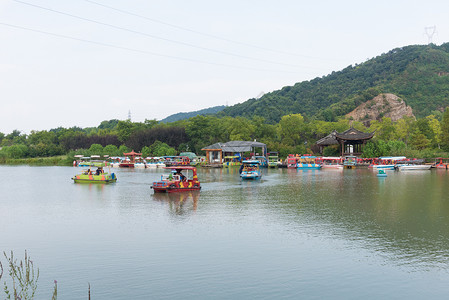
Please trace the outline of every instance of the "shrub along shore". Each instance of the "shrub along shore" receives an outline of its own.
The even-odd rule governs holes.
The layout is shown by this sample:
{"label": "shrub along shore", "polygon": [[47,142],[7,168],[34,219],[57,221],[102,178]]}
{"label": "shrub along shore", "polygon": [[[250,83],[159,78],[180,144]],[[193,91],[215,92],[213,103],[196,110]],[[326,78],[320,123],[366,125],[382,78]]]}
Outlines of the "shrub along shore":
{"label": "shrub along shore", "polygon": [[0,165],[19,165],[42,166],[71,166],[73,162],[73,158],[71,158],[66,155],[61,155],[63,156],[46,157],[24,158],[20,158],[16,159],[12,158],[0,158]]}
{"label": "shrub along shore", "polygon": [[[91,156],[96,155],[123,156],[123,153],[133,150],[142,153],[143,157],[154,156],[176,155],[182,152],[193,152],[200,156],[206,154],[200,149],[218,142],[237,141],[258,141],[266,144],[269,151],[277,151],[283,160],[289,154],[318,154],[320,149],[315,143],[333,131],[342,132],[352,127],[364,132],[375,132],[374,137],[364,147],[362,157],[369,158],[384,156],[405,156],[411,158],[425,158],[428,162],[437,157],[449,158],[449,108],[443,112],[437,111],[427,117],[416,119],[407,116],[394,122],[389,118],[371,121],[367,124],[343,118],[331,122],[304,117],[300,114],[283,115],[278,123],[268,123],[263,117],[255,116],[250,119],[242,117],[197,116],[189,119],[165,124],[154,120],[148,120],[137,122],[115,120],[103,121],[98,127],[84,128],[75,127],[36,131],[26,134],[16,130],[9,134],[0,133],[0,164],[15,165],[19,164],[40,165],[71,165],[75,155]],[[322,156],[339,156],[340,150],[338,144],[324,148]]]}

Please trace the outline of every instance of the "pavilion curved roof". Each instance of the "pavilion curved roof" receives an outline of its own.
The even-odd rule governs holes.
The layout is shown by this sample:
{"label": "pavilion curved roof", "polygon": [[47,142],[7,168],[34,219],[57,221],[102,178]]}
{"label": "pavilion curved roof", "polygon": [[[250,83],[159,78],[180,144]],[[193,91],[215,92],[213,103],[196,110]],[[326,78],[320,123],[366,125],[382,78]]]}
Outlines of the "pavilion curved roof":
{"label": "pavilion curved roof", "polygon": [[122,153],[126,156],[141,156],[142,154],[143,153],[138,153],[133,150],[131,152],[127,153]]}
{"label": "pavilion curved roof", "polygon": [[351,128],[341,133],[336,132],[335,136],[337,140],[366,140],[371,139],[374,135],[375,132],[367,133],[358,130],[352,127]]}
{"label": "pavilion curved roof", "polygon": [[337,132],[335,129],[334,131],[330,133],[330,134],[325,137],[324,137],[316,142],[317,145],[326,146],[337,144],[339,144],[335,136]]}
{"label": "pavilion curved roof", "polygon": [[324,146],[339,144],[339,140],[367,140],[371,139],[374,135],[375,132],[367,133],[363,132],[351,127],[351,128],[341,133],[339,133],[335,130],[325,137],[324,137],[316,142],[317,145]]}

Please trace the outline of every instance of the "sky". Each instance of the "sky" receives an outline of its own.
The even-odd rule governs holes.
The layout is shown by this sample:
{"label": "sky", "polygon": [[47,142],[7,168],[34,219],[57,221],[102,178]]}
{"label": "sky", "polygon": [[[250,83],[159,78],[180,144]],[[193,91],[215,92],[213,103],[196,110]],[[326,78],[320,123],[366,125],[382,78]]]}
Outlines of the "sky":
{"label": "sky", "polygon": [[28,134],[33,130],[48,130],[59,127],[97,127],[102,121],[113,119],[126,120],[130,112],[131,121],[158,120],[179,112],[189,112],[219,105],[233,105],[289,85],[327,75],[351,65],[358,64],[396,48],[409,45],[428,44],[430,35],[433,43],[439,45],[449,41],[449,1],[438,0],[416,1],[371,1],[233,0],[221,1],[199,0],[71,0],[0,0],[0,132],[7,134],[16,129]]}

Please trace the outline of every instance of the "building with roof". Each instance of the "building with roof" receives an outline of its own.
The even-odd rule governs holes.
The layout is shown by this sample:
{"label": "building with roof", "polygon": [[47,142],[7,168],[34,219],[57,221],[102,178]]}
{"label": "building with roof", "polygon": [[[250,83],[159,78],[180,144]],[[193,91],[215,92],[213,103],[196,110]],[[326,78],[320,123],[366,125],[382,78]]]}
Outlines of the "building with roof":
{"label": "building with roof", "polygon": [[267,150],[266,144],[254,141],[230,141],[226,143],[216,143],[200,149],[206,152],[206,159],[207,163],[212,164],[217,163],[222,164],[224,156],[233,155],[241,155],[246,152],[250,152],[255,153],[256,149],[260,148],[263,156],[266,156]]}
{"label": "building with roof", "polygon": [[363,132],[351,127],[351,128],[341,133],[339,133],[335,130],[327,136],[317,141],[316,143],[320,148],[320,153],[322,153],[324,147],[334,145],[340,145],[340,149],[341,156],[351,155],[360,156],[363,151],[363,146],[374,136],[374,132],[368,133]]}

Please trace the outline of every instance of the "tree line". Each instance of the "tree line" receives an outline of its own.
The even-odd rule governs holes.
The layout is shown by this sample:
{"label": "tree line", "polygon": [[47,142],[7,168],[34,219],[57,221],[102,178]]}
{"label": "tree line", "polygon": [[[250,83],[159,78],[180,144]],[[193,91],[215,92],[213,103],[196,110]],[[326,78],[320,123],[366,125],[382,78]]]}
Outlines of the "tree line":
{"label": "tree line", "polygon": [[[279,122],[274,124],[268,123],[264,117],[256,116],[251,118],[223,116],[196,116],[189,119],[165,124],[152,120],[136,122],[117,120],[103,121],[98,127],[82,128],[77,127],[35,131],[26,134],[16,130],[8,134],[0,133],[0,161],[8,159],[58,156],[63,155],[73,156],[75,154],[121,156],[130,150],[141,151],[147,156],[175,155],[188,150],[203,156],[202,148],[215,143],[236,140],[258,141],[267,144],[269,151],[278,151],[283,158],[291,153],[306,154],[319,152],[315,142],[335,130],[341,132],[352,127],[365,132],[375,132],[374,138],[364,148],[363,157],[375,157],[387,155],[405,155],[411,157],[431,157],[442,156],[449,148],[449,109],[442,113],[436,113],[423,118],[403,118],[394,123],[388,118],[371,122],[368,128],[361,123],[342,118],[333,121],[326,121],[308,118],[300,114],[290,114],[282,116]],[[325,148],[323,155],[339,155],[339,146]]]}

